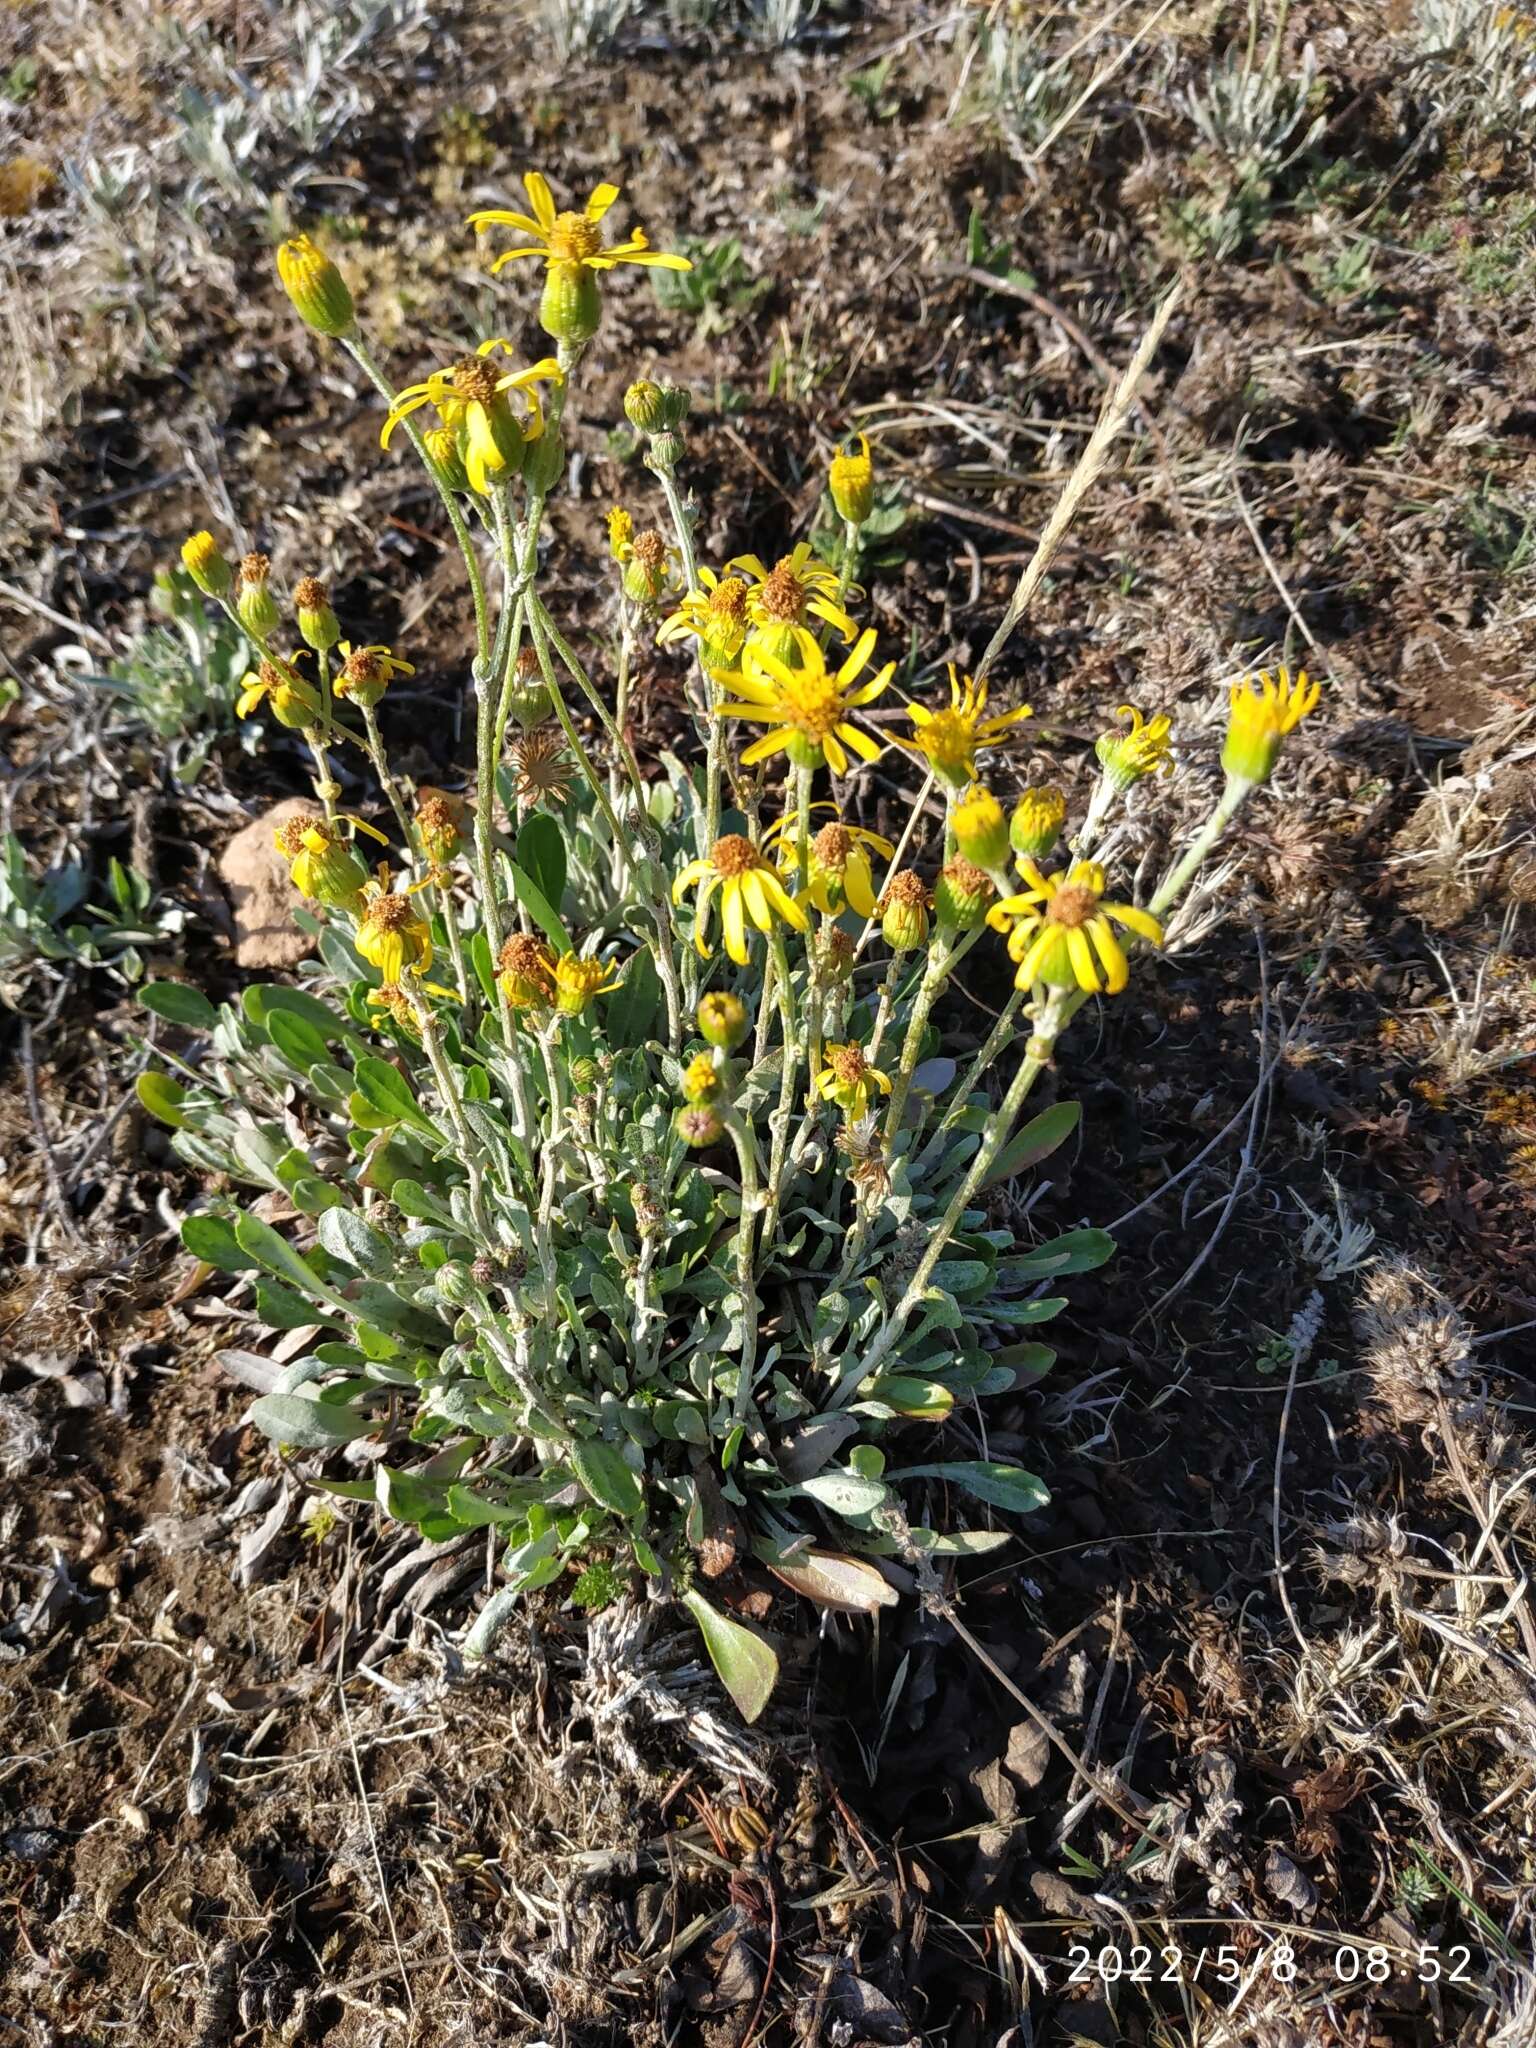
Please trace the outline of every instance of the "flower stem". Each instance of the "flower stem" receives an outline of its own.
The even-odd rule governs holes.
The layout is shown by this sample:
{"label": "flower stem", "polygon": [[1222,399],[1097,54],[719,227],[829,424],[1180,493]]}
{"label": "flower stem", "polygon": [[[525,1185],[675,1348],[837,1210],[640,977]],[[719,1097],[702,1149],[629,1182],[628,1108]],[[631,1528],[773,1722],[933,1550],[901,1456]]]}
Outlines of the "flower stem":
{"label": "flower stem", "polygon": [[1154,896],[1149,908],[1152,915],[1160,918],[1178,903],[1197,872],[1246,801],[1254,785],[1231,777],[1211,816]]}
{"label": "flower stem", "polygon": [[740,1211],[735,1245],[737,1288],[742,1300],[742,1348],[733,1408],[734,1422],[744,1424],[750,1408],[755,1361],[758,1324],[755,1279],[754,1233],[759,1196],[758,1171],[754,1136],[735,1113],[727,1111],[723,1119],[735,1147],[740,1177]]}

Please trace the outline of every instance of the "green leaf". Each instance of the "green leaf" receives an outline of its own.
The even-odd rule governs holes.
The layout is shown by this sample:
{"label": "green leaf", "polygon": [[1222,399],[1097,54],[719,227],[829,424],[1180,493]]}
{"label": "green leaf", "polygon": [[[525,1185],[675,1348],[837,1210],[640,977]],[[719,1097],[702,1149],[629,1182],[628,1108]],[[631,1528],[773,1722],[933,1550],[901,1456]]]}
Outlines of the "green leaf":
{"label": "green leaf", "polygon": [[755,1722],[766,1706],[778,1679],[778,1658],[769,1644],[751,1630],[719,1613],[698,1591],[690,1589],[681,1598],[700,1630],[714,1668],[746,1723]]}
{"label": "green leaf", "polygon": [[227,1219],[215,1215],[201,1214],[186,1217],[180,1227],[181,1242],[194,1257],[220,1270],[235,1273],[252,1271],[259,1262],[239,1244],[233,1227]]}
{"label": "green leaf", "polygon": [[1075,1102],[1060,1102],[1038,1115],[1005,1145],[981,1185],[981,1192],[992,1187],[1046,1158],[1060,1146],[1076,1129],[1081,1117],[1081,1105]]}
{"label": "green leaf", "polygon": [[648,949],[639,949],[628,959],[621,985],[607,1000],[603,1016],[604,1028],[609,1044],[615,1048],[641,1046],[654,1034],[657,1018],[663,999],[661,986],[652,956]]}
{"label": "green leaf", "polygon": [[325,1038],[309,1023],[300,1017],[281,1009],[270,1012],[266,1027],[273,1044],[282,1055],[307,1075],[313,1066],[326,1064],[328,1050]]}
{"label": "green leaf", "polygon": [[354,1441],[373,1433],[379,1424],[354,1410],[291,1394],[271,1394],[258,1399],[249,1410],[249,1419],[272,1441],[305,1450],[326,1449]]}
{"label": "green leaf", "polygon": [[320,1217],[317,1233],[320,1244],[333,1256],[376,1279],[385,1279],[395,1270],[395,1251],[389,1240],[352,1209],[333,1205]]}
{"label": "green leaf", "polygon": [[959,1299],[976,1299],[992,1284],[993,1270],[989,1262],[979,1259],[940,1260],[933,1270],[929,1281],[932,1286]]}
{"label": "green leaf", "polygon": [[421,1109],[409,1084],[391,1064],[374,1056],[365,1056],[357,1061],[354,1069],[359,1089],[367,1105],[378,1116],[388,1121],[404,1122],[437,1136],[436,1127]]}
{"label": "green leaf", "polygon": [[571,1465],[582,1487],[594,1501],[626,1520],[638,1516],[644,1508],[644,1495],[636,1474],[615,1447],[599,1441],[587,1440],[571,1444],[569,1453]]}
{"label": "green leaf", "polygon": [[1061,1235],[1019,1256],[1000,1262],[998,1270],[999,1283],[1008,1285],[1048,1277],[1096,1270],[1113,1257],[1117,1248],[1114,1238],[1105,1230],[1083,1229]]}
{"label": "green leaf", "polygon": [[323,1281],[275,1229],[253,1214],[243,1212],[235,1222],[234,1235],[240,1247],[262,1267],[304,1294],[342,1306],[342,1298],[336,1290]]}
{"label": "green leaf", "polygon": [[468,950],[471,964],[486,1004],[494,1009],[496,1002],[496,974],[488,939],[483,927],[478,927],[471,937]]}
{"label": "green leaf", "polygon": [[244,990],[240,1005],[248,1021],[260,1028],[271,1031],[274,1016],[281,1014],[301,1021],[327,1042],[350,1035],[346,1023],[329,1004],[303,990],[280,984],[254,984]]}
{"label": "green leaf", "polygon": [[566,887],[568,867],[567,854],[559,823],[546,812],[535,811],[528,816],[518,834],[516,845],[517,862],[558,917]]}
{"label": "green leaf", "polygon": [[142,1006],[163,1019],[193,1029],[210,1031],[217,1022],[217,1010],[200,990],[188,984],[171,981],[149,982],[139,991],[138,1000]]}
{"label": "green leaf", "polygon": [[832,1512],[842,1516],[867,1514],[882,1506],[888,1497],[888,1488],[880,1481],[841,1471],[830,1471],[817,1474],[793,1486],[773,1490],[775,1494],[804,1496],[812,1499]]}
{"label": "green leaf", "polygon": [[984,1461],[959,1461],[916,1465],[891,1474],[892,1480],[928,1477],[946,1480],[988,1504],[1015,1513],[1036,1512],[1049,1502],[1050,1496],[1042,1481],[1022,1468]]}
{"label": "green leaf", "polygon": [[883,1403],[905,1417],[936,1422],[944,1420],[954,1409],[954,1394],[950,1388],[937,1381],[902,1375],[879,1376],[861,1385],[859,1392],[863,1398]]}
{"label": "green leaf", "polygon": [[140,1104],[156,1118],[174,1129],[184,1128],[186,1121],[180,1106],[185,1099],[186,1090],[164,1070],[149,1069],[139,1075],[135,1083],[135,1093]]}
{"label": "green leaf", "polygon": [[560,953],[572,951],[570,937],[557,912],[532,876],[514,860],[509,865],[515,890],[521,903]]}

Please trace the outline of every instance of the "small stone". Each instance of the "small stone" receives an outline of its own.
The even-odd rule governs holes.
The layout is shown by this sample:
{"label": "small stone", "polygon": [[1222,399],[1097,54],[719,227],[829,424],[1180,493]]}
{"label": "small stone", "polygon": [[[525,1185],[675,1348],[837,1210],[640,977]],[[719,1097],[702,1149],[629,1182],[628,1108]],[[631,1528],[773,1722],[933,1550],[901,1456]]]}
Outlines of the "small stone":
{"label": "small stone", "polygon": [[290,818],[318,812],[314,800],[285,799],[236,834],[227,846],[219,864],[220,877],[232,902],[236,936],[235,962],[245,969],[292,969],[312,951],[314,940],[294,923],[294,913],[304,902],[290,879],[289,864],[274,844],[274,829]]}

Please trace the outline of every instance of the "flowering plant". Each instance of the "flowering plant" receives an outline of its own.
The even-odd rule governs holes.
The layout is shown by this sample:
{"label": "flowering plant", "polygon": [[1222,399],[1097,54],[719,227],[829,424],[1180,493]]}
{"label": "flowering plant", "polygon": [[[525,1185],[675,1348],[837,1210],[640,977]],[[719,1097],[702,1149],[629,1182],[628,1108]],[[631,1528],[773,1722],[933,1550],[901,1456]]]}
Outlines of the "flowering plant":
{"label": "flowering plant", "polygon": [[[1038,1333],[1065,1304],[1053,1286],[1108,1259],[1112,1240],[1091,1228],[1026,1246],[988,1217],[987,1190],[1045,1158],[1077,1125],[1075,1103],[1019,1120],[1069,1021],[1093,996],[1116,996],[1316,692],[1303,678],[1234,689],[1225,792],[1211,820],[1144,906],[1112,898],[1100,852],[1116,804],[1171,761],[1165,715],[1104,736],[1099,783],[1075,837],[1059,790],[1033,787],[1006,806],[980,776],[1030,714],[989,708],[987,680],[1015,610],[972,676],[951,671],[936,705],[910,704],[897,740],[920,783],[898,844],[855,822],[849,793],[881,744],[896,668],[859,620],[861,536],[875,504],[872,455],[862,437],[832,461],[828,492],[838,547],[701,565],[683,486],[688,394],[643,380],[624,402],[667,511],[664,531],[609,516],[619,634],[615,675],[594,675],[544,604],[540,549],[548,503],[565,473],[563,422],[614,264],[686,265],[631,236],[604,242],[612,185],[569,214],[531,173],[528,212],[474,217],[534,238],[500,256],[544,263],[539,319],[556,352],[520,370],[503,339],[399,389],[374,357],[344,279],[304,237],[279,251],[279,274],[302,319],[345,349],[384,400],[383,443],[402,428],[441,498],[474,600],[476,760],[469,794],[405,787],[382,733],[392,681],[412,667],[389,647],[351,645],[317,578],[297,584],[290,625],[259,554],[234,569],[206,532],[185,544],[184,567],[252,643],[241,703],[301,732],[313,758],[316,807],[277,832],[318,957],[299,986],[256,985],[218,1011],[194,989],[161,982],[145,1001],[195,1035],[140,1091],[195,1168],[267,1194],[262,1213],[221,1194],[183,1223],[184,1243],[209,1268],[250,1276],[266,1324],[320,1333],[251,1414],[278,1444],[317,1457],[313,1483],[445,1537],[488,1526],[504,1539],[503,1582],[468,1639],[480,1654],[517,1596],[559,1582],[588,1607],[641,1584],[687,1604],[740,1711],[755,1717],[775,1682],[763,1573],[826,1609],[873,1614],[947,1557],[1006,1543],[1004,1530],[953,1526],[949,1496],[1020,1512],[1047,1498],[1041,1480],[1014,1465],[945,1453],[944,1426],[956,1407],[1030,1383],[1054,1358]],[[627,737],[630,680],[643,634],[688,658],[698,754],[644,771]],[[1003,936],[1015,987],[982,1046],[964,1064],[944,1052],[935,1017],[962,961]],[[393,832],[339,809],[337,750],[366,758]],[[602,741],[584,742],[576,712],[594,715]]]}

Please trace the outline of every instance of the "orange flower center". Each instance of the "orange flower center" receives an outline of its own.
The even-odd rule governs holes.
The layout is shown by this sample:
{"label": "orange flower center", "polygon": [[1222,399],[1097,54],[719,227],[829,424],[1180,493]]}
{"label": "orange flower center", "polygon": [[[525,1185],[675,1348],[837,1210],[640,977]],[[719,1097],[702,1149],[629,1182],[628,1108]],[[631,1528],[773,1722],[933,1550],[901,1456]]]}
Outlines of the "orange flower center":
{"label": "orange flower center", "polygon": [[483,358],[471,356],[460,359],[454,366],[451,378],[455,394],[465,401],[487,405],[496,396],[501,376],[492,364]]}
{"label": "orange flower center", "polygon": [[732,878],[752,871],[764,865],[759,851],[749,839],[740,834],[730,834],[717,839],[711,851],[711,859],[717,874],[723,878]]}
{"label": "orange flower center", "polygon": [[646,530],[637,535],[632,544],[632,555],[649,571],[654,574],[664,567],[666,559],[666,544],[662,534],[653,530]]}
{"label": "orange flower center", "polygon": [[927,908],[928,891],[920,876],[911,870],[904,870],[891,877],[885,888],[882,900],[882,907],[897,905],[913,908]]}
{"label": "orange flower center", "polygon": [[391,893],[372,898],[365,907],[359,921],[371,932],[400,932],[416,921],[418,914],[415,906],[407,896]]}
{"label": "orange flower center", "polygon": [[318,611],[324,609],[329,602],[327,586],[319,579],[311,576],[301,579],[294,591],[295,608],[301,611]]}
{"label": "orange flower center", "polygon": [[861,1048],[852,1045],[829,1047],[827,1056],[829,1065],[840,1083],[853,1087],[863,1080],[867,1071],[867,1065]]}
{"label": "orange flower center", "polygon": [[1052,897],[1046,912],[1046,921],[1070,930],[1082,927],[1096,912],[1099,900],[1093,889],[1081,884],[1068,884],[1058,889]]}
{"label": "orange flower center", "polygon": [[790,624],[798,623],[803,617],[807,594],[806,586],[794,572],[787,557],[771,571],[761,587],[760,601],[764,613],[775,622]]}
{"label": "orange flower center", "polygon": [[558,215],[546,237],[551,260],[560,262],[579,263],[598,253],[603,245],[600,226],[579,213],[565,212]]}
{"label": "orange flower center", "polygon": [[312,830],[326,831],[323,819],[319,813],[309,813],[294,816],[282,822],[276,829],[275,835],[281,852],[286,859],[292,860],[305,850],[305,835]]}
{"label": "orange flower center", "polygon": [[851,834],[843,824],[834,822],[822,827],[816,834],[812,842],[813,857],[820,867],[838,873],[844,868],[853,850],[854,842]]}
{"label": "orange flower center", "polygon": [[270,559],[265,553],[251,552],[243,557],[240,564],[240,578],[243,583],[252,584],[265,582],[270,574]]}
{"label": "orange flower center", "polygon": [[709,597],[707,609],[713,617],[730,622],[739,622],[744,616],[747,587],[739,578],[729,578],[717,585]]}

